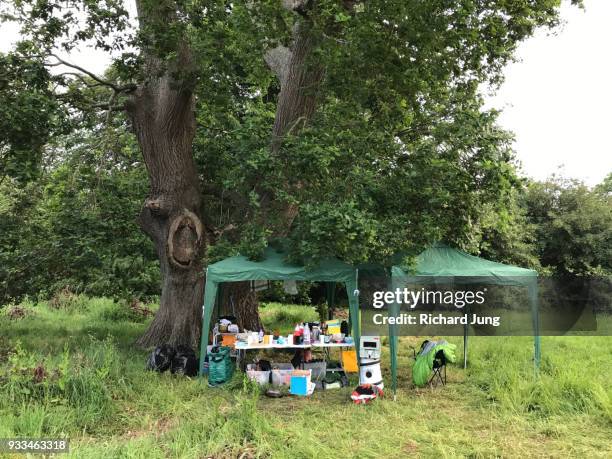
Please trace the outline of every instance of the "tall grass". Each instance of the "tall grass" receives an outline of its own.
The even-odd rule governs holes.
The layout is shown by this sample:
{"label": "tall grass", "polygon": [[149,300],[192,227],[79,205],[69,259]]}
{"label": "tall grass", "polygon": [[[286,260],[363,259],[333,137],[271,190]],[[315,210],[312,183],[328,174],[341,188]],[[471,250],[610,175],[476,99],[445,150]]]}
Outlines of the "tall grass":
{"label": "tall grass", "polygon": [[263,303],[260,308],[260,316],[266,330],[271,332],[278,329],[281,334],[286,334],[292,331],[297,323],[302,322],[313,322],[318,320],[318,313],[314,306],[306,305],[295,305],[270,302],[271,303]]}
{"label": "tall grass", "polygon": [[[608,337],[543,337],[543,358],[539,376],[535,378],[532,357],[533,342],[528,338],[471,337],[469,363],[467,371],[453,365],[448,369],[449,383],[446,387],[417,389],[411,383],[412,350],[425,338],[400,338],[398,401],[386,397],[369,406],[355,406],[349,400],[351,388],[318,392],[308,399],[294,398],[268,399],[238,372],[229,385],[211,389],[201,380],[144,371],[145,353],[132,345],[148,324],[134,322],[127,316],[107,312],[121,306],[109,299],[82,297],[66,306],[30,302],[20,305],[30,312],[21,319],[0,315],[0,438],[33,436],[44,437],[59,436],[71,438],[71,458],[127,457],[144,458],[254,457],[295,458],[378,457],[410,457],[573,456],[581,457],[612,456],[612,415],[611,411],[612,339]],[[270,303],[261,308],[265,329],[289,332],[297,321],[316,320],[317,313],[313,307]],[[383,347],[383,375],[389,383],[388,348]],[[458,347],[462,353],[461,338],[451,337]]]}
{"label": "tall grass", "polygon": [[565,338],[546,338],[544,342],[543,357],[539,372],[536,378],[531,354],[532,350],[530,339],[514,338],[510,339],[480,338],[474,351],[479,358],[472,359],[466,377],[466,383],[478,389],[483,394],[483,403],[489,403],[516,414],[532,414],[542,417],[562,415],[590,414],[599,416],[612,422],[612,394],[608,380],[612,372],[610,353],[608,349],[610,339],[606,337],[567,337]]}
{"label": "tall grass", "polygon": [[90,345],[78,351],[72,351],[66,346],[59,356],[45,356],[34,351],[24,350],[20,341],[16,341],[5,365],[0,366],[0,392],[4,395],[0,401],[0,410],[6,413],[13,422],[2,423],[6,435],[21,435],[25,436],[52,435],[64,431],[95,432],[100,424],[110,419],[114,411],[113,398],[120,395],[125,388],[122,365],[116,348],[111,340],[99,341],[91,337]]}

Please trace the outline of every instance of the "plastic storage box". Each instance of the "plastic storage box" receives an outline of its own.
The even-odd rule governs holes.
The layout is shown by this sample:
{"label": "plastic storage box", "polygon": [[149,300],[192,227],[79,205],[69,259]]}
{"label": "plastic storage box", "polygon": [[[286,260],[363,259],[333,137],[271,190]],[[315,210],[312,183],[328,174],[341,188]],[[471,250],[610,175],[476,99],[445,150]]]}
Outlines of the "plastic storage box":
{"label": "plastic storage box", "polygon": [[261,385],[269,384],[270,380],[270,371],[261,371],[253,369],[256,365],[248,364],[246,374],[249,379],[254,381]]}

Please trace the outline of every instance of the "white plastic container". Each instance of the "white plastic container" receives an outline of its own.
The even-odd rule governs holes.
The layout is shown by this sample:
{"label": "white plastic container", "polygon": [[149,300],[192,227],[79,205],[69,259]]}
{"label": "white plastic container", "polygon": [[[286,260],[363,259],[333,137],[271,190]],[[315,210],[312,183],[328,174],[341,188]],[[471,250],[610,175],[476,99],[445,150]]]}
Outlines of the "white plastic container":
{"label": "white plastic container", "polygon": [[271,371],[272,375],[272,384],[276,386],[288,386],[290,385],[292,369],[274,369]]}
{"label": "white plastic container", "polygon": [[248,364],[246,374],[249,379],[256,382],[260,385],[264,385],[269,383],[270,379],[270,371],[263,371],[255,370],[256,366],[253,364]]}
{"label": "white plastic container", "polygon": [[247,370],[246,374],[249,379],[252,380],[256,382],[260,385],[264,385],[269,383],[270,373],[270,371]]}

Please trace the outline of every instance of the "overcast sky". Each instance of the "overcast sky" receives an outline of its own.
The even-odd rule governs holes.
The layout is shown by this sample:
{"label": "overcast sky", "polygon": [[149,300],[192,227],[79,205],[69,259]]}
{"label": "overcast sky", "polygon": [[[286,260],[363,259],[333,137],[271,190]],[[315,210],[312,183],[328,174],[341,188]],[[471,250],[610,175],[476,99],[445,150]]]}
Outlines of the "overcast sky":
{"label": "overcast sky", "polygon": [[[503,127],[514,132],[516,137],[515,149],[525,174],[538,179],[544,179],[560,169],[563,176],[580,179],[591,185],[598,183],[612,170],[611,116],[612,102],[612,0],[585,0],[585,10],[573,7],[565,0],[561,15],[566,24],[552,36],[542,31],[520,45],[518,52],[518,62],[510,64],[505,71],[506,81],[494,96],[487,96],[487,106],[503,109],[500,122]],[[102,73],[109,60],[106,55],[84,49],[68,58],[98,73]],[[0,51],[8,50],[17,37],[17,27],[1,24]]]}
{"label": "overcast sky", "polygon": [[565,3],[562,9],[562,17],[567,23],[552,37],[542,31],[521,44],[518,51],[519,62],[511,64],[505,70],[505,82],[496,95],[488,99],[488,105],[503,109],[499,123],[516,134],[515,150],[526,174],[542,180],[562,166],[562,175],[583,180],[591,186],[599,182],[612,170],[611,116],[612,102],[612,0],[585,0],[585,11]]}

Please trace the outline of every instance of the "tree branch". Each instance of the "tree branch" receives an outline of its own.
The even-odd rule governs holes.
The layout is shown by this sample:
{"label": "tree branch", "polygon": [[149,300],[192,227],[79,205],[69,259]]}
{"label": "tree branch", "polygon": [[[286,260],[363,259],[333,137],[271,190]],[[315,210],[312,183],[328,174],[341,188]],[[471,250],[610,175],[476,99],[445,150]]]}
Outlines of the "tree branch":
{"label": "tree branch", "polygon": [[57,59],[58,63],[45,63],[45,65],[52,66],[63,65],[77,70],[88,76],[102,85],[112,88],[116,92],[129,91],[134,90],[138,87],[134,84],[119,85],[114,82],[105,79],[97,75],[92,72],[87,70],[82,67],[75,64],[70,63],[64,60],[55,54],[50,55],[56,59]]}
{"label": "tree branch", "polygon": [[401,137],[408,134],[415,135],[428,135],[431,131],[426,124],[415,124],[399,131],[393,134],[395,138],[396,137]]}
{"label": "tree branch", "polygon": [[274,48],[268,49],[264,55],[264,59],[269,68],[276,74],[281,84],[284,85],[287,77],[289,61],[290,62],[292,53],[288,48],[282,45],[279,45]]}
{"label": "tree branch", "polygon": [[112,108],[114,104],[117,97],[118,92],[114,91],[110,97],[108,103],[107,113],[106,118],[106,126],[110,126],[111,116],[112,112]]}
{"label": "tree branch", "polygon": [[115,105],[111,105],[107,102],[105,103],[98,103],[90,105],[90,108],[95,108],[113,111],[121,111],[126,110],[126,105],[124,104]]}
{"label": "tree branch", "polygon": [[75,72],[65,72],[63,73],[58,74],[55,76],[63,76],[67,75],[74,76],[77,78],[84,84],[88,87],[91,88],[102,86],[107,86],[103,84],[98,82],[96,83],[92,83],[86,80],[83,75]]}

